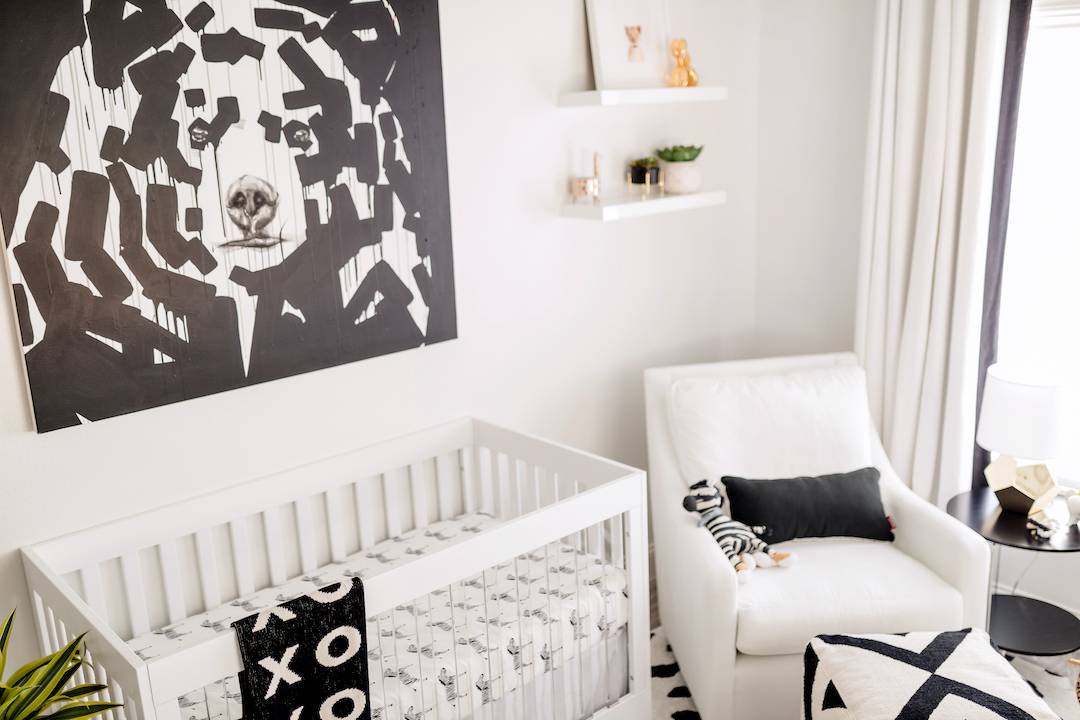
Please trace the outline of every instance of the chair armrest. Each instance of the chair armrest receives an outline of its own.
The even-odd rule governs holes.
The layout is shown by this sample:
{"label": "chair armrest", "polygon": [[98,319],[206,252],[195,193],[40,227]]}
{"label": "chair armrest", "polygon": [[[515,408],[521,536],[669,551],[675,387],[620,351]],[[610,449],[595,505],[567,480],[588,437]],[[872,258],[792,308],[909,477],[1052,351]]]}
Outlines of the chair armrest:
{"label": "chair armrest", "polygon": [[726,720],[733,715],[733,686],[737,621],[737,581],[734,569],[708,531],[696,524],[695,517],[686,512],[675,502],[653,503],[653,518],[656,566],[661,620],[667,637],[702,718],[706,720]]}
{"label": "chair armrest", "polygon": [[986,628],[989,574],[990,570],[990,550],[986,541],[967,526],[930,503],[920,498],[893,475],[889,476],[883,471],[883,478],[891,511],[896,525],[896,544],[901,551],[919,561],[962,593],[964,605],[964,622],[967,627]]}

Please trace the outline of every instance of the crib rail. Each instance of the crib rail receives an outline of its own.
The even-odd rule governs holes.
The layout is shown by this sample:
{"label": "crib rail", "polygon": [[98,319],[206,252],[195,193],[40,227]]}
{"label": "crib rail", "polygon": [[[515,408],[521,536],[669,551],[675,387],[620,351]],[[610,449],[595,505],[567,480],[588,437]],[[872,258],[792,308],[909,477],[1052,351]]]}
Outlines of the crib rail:
{"label": "crib rail", "polygon": [[620,516],[624,531],[608,539],[624,551],[631,573],[632,628],[645,630],[630,632],[632,685],[647,693],[648,660],[647,534],[644,473],[634,468],[484,422],[464,419],[40,544],[23,551],[43,647],[54,648],[64,634],[92,629],[89,651],[115,688],[113,695],[130,703],[107,720],[178,720],[178,697],[238,672],[242,668],[233,636],[227,632],[164,657],[141,658],[126,641],[292,578],[310,574],[387,538],[465,513],[484,512],[503,521],[477,535],[366,579],[367,607],[372,616],[476,574],[501,561]]}
{"label": "crib rail", "polygon": [[110,689],[91,699],[124,704],[122,708],[111,710],[104,714],[105,720],[150,720],[139,715],[138,708],[146,706],[150,700],[148,673],[144,663],[108,626],[107,622],[93,610],[52,571],[32,547],[23,550],[24,569],[33,605],[40,646],[44,652],[55,652],[81,632],[90,631],[84,641],[86,667],[76,676],[79,684],[93,683],[105,685]]}
{"label": "crib rail", "polygon": [[[581,493],[484,532],[478,536],[375,576],[365,582],[365,602],[369,616],[381,614],[416,597],[477,574],[502,561],[573,534],[622,513],[630,513],[628,537],[639,539],[628,550],[632,576],[645,576],[632,572],[648,561],[644,522],[644,474],[635,472],[621,479]],[[149,661],[148,668],[155,696],[174,698],[238,672],[242,665],[234,636],[224,634],[184,652]],[[632,622],[648,623],[647,588],[633,588],[631,595],[633,605]],[[647,662],[632,673],[638,678],[648,678]],[[647,649],[632,648],[631,655],[647,658]]]}

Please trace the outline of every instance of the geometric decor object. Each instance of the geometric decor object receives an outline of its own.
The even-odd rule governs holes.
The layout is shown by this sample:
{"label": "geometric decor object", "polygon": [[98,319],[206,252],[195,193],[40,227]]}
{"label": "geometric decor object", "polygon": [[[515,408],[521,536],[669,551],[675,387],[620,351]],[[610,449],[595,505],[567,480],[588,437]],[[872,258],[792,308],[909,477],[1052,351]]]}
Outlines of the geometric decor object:
{"label": "geometric decor object", "polygon": [[0,95],[5,101],[0,120],[0,223],[37,429],[44,432],[453,339],[457,335],[437,0],[222,2],[191,0],[39,0],[0,3]]}
{"label": "geometric decor object", "polygon": [[1045,464],[1036,464],[1017,468],[1015,459],[1010,456],[1000,455],[983,471],[989,486],[995,493],[1002,508],[1006,510],[1027,515],[1045,509],[1056,496],[1057,485]]}

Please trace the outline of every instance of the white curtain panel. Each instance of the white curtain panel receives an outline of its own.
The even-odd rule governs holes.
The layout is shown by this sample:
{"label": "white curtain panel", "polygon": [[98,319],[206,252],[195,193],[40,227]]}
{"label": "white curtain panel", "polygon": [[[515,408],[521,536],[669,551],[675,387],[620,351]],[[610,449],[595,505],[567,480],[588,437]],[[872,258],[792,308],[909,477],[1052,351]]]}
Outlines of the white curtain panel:
{"label": "white curtain panel", "polygon": [[856,322],[856,350],[866,370],[872,411],[887,451],[901,477],[922,496],[939,504],[970,484],[981,300],[1009,0],[879,0],[877,19]]}

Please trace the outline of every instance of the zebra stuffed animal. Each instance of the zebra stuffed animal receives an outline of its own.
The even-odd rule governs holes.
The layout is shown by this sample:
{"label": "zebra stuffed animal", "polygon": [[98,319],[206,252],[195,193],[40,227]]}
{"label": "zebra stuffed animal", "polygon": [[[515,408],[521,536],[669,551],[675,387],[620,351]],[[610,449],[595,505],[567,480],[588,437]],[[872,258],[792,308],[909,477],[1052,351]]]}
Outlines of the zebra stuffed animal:
{"label": "zebra stuffed animal", "polygon": [[739,582],[745,582],[756,567],[790,566],[797,558],[791,553],[774,550],[757,535],[764,528],[755,529],[722,513],[724,499],[718,488],[705,479],[691,486],[691,494],[684,498],[683,505],[688,512],[697,512],[700,516],[699,523],[708,529],[735,569]]}

